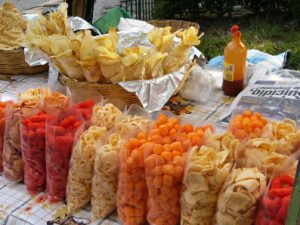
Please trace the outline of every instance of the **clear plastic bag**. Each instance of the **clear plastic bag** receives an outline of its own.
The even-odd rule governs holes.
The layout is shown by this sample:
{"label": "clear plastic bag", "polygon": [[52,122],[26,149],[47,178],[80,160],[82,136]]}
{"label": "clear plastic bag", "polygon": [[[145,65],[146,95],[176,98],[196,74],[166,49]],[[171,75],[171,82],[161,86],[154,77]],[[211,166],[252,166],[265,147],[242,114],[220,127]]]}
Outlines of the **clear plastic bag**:
{"label": "clear plastic bag", "polygon": [[213,224],[217,205],[218,196],[227,177],[230,172],[233,163],[228,162],[229,156],[229,151],[218,151],[213,148],[203,145],[200,147],[194,147],[188,154],[186,162],[186,167],[183,182],[184,185],[181,197],[181,224],[188,225],[198,225]]}
{"label": "clear plastic bag", "polygon": [[252,225],[255,221],[256,211],[259,200],[265,190],[267,182],[264,174],[260,172],[257,168],[254,167],[250,168],[234,168],[231,172],[227,178],[219,195],[218,199],[216,217],[215,217],[217,225],[239,224],[248,225]]}
{"label": "clear plastic bag", "polygon": [[92,126],[82,134],[76,144],[73,150],[70,162],[70,168],[68,176],[67,189],[67,207],[68,213],[74,212],[76,210],[84,206],[90,202],[91,196],[92,181],[94,165],[94,162],[96,154],[97,141],[101,139],[101,138],[107,131],[105,127]]}
{"label": "clear plastic bag", "polygon": [[[153,125],[150,131],[147,139],[149,148],[145,153],[145,171],[148,194],[147,203],[147,207],[148,211],[147,216],[147,220],[149,224],[157,225],[164,224],[176,225],[180,219],[180,199],[182,188],[182,183],[186,157],[187,151],[193,146],[202,146],[204,136],[207,130],[211,128],[210,126],[205,126],[196,128],[190,124],[184,124],[184,121],[189,119],[185,117],[181,124],[178,118],[169,118],[165,115],[161,114]],[[196,121],[189,120],[193,125],[193,122],[196,123]]]}
{"label": "clear plastic bag", "polygon": [[69,169],[69,164],[74,144],[82,132],[89,126],[94,102],[91,100],[80,101],[75,104],[69,101],[67,97],[64,99],[56,99],[56,107],[54,111],[53,108],[48,109],[48,114],[49,116],[46,122],[47,131],[46,134],[46,159],[47,181],[47,196],[50,203],[58,202],[64,200],[66,195],[66,191]]}
{"label": "clear plastic bag", "polygon": [[0,102],[0,172],[3,172],[3,153],[4,143],[5,129],[6,117],[5,119],[6,109],[6,105],[9,103],[5,102]]}
{"label": "clear plastic bag", "polygon": [[106,135],[108,136],[104,141],[99,144],[99,148],[97,148],[94,170],[92,190],[92,197],[91,201],[92,207],[92,218],[93,220],[106,217],[116,208],[116,200],[117,186],[119,163],[119,153],[121,148],[128,139],[135,137],[142,131],[148,130],[151,122],[150,117],[144,110],[136,106],[131,106],[129,110],[117,121],[113,129]]}

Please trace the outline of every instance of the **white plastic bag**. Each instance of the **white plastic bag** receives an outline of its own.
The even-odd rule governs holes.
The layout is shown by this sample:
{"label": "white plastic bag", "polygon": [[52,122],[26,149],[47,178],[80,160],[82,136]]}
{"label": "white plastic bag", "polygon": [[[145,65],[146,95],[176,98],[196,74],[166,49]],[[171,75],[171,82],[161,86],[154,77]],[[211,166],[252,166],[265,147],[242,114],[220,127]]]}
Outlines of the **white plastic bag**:
{"label": "white plastic bag", "polygon": [[215,81],[214,79],[208,71],[199,66],[194,66],[189,77],[184,86],[180,92],[180,96],[184,98],[185,99],[194,101],[199,102],[206,102],[211,95],[215,86]]}

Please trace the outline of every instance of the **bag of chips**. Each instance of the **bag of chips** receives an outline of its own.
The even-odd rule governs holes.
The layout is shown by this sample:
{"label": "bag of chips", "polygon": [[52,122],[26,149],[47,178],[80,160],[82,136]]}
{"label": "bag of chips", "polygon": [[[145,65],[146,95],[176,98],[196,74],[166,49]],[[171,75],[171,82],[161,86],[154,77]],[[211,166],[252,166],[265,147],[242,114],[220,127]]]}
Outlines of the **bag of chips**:
{"label": "bag of chips", "polygon": [[185,172],[183,182],[184,186],[181,198],[181,224],[190,225],[198,225],[213,224],[219,194],[232,166],[232,163],[228,162],[229,155],[229,151],[217,151],[213,148],[203,145],[200,147],[195,147],[188,153]]}
{"label": "bag of chips", "polygon": [[255,166],[251,168],[237,168],[233,169],[227,178],[219,195],[218,199],[216,217],[216,224],[221,225],[241,224],[246,225],[251,225],[255,222],[255,218],[257,206],[260,198],[265,190],[266,186],[266,179],[265,175],[260,172]]}

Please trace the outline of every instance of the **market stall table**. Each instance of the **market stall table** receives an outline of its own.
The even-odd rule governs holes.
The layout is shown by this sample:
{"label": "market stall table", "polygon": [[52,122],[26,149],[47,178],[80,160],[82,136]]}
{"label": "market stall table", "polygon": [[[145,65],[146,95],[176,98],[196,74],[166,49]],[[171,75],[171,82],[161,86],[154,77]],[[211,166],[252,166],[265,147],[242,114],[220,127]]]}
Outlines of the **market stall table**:
{"label": "market stall table", "polygon": [[[64,216],[66,212],[66,206],[64,203],[54,204],[48,204],[45,193],[32,197],[28,195],[24,184],[20,184],[12,183],[1,175],[0,176],[0,224],[4,224],[8,225],[12,224],[25,225],[32,225],[47,224],[47,221],[51,221],[60,216]],[[217,124],[221,114],[223,114],[228,108],[232,100],[231,98],[226,98],[220,90],[210,99],[209,103],[198,105],[191,102],[185,101],[178,97],[173,98],[169,106],[176,105],[175,110],[179,113],[189,112],[198,115],[204,122]],[[44,74],[29,76],[13,76],[6,80],[0,80],[0,94],[3,100],[13,98],[17,94],[30,88],[43,87],[48,86],[48,77],[46,73]],[[86,223],[90,221],[90,210],[87,206],[86,208],[77,212],[74,216],[82,219],[76,219]],[[119,224],[117,215],[114,213],[104,220],[94,222],[89,224],[95,224],[108,225]]]}

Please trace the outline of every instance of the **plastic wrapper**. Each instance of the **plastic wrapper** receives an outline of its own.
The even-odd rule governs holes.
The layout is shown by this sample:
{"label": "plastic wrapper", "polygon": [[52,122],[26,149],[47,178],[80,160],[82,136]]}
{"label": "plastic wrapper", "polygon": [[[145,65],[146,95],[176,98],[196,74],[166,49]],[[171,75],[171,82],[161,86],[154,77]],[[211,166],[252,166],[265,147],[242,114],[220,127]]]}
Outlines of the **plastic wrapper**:
{"label": "plastic wrapper", "polygon": [[97,149],[94,170],[91,205],[92,203],[92,219],[103,218],[109,215],[116,207],[116,200],[118,171],[120,162],[119,161],[119,154],[120,150],[123,145],[129,138],[136,137],[138,133],[148,129],[151,120],[147,119],[147,113],[144,118],[140,116],[133,114],[141,114],[140,112],[136,111],[137,107],[133,107],[126,113],[127,115],[123,117],[116,123],[109,136],[107,144],[101,146]]}
{"label": "plastic wrapper", "polygon": [[145,176],[144,153],[150,148],[149,144],[145,143],[147,138],[145,133],[141,133],[137,135],[137,138],[131,138],[123,147],[120,152],[120,166],[118,178],[117,199],[117,208],[119,219],[123,225],[141,225],[146,222],[147,204],[146,206],[147,194],[147,189]]}
{"label": "plastic wrapper", "polygon": [[181,224],[188,225],[200,225],[213,224],[216,210],[219,193],[232,167],[232,163],[228,163],[229,151],[217,151],[213,148],[203,145],[200,147],[195,147],[188,153],[184,178],[183,182],[184,186],[181,198]]}
{"label": "plastic wrapper", "polygon": [[23,160],[24,168],[24,182],[26,186],[28,192],[32,195],[37,194],[45,189],[46,185],[46,173],[45,150],[45,124],[47,115],[40,109],[38,107],[31,110],[36,111],[40,110],[42,111],[37,112],[33,112],[33,116],[25,118],[22,118],[21,125],[21,148]]}
{"label": "plastic wrapper", "polygon": [[4,141],[3,154],[3,167],[4,176],[9,179],[13,181],[22,181],[24,176],[22,156],[20,145],[20,132],[19,127],[21,116],[21,110],[20,106],[12,104],[8,104],[6,111],[6,120]]}
{"label": "plastic wrapper", "polygon": [[230,174],[227,178],[219,195],[217,206],[216,220],[215,224],[220,225],[230,225],[235,224],[252,225],[255,221],[255,217],[257,208],[257,204],[260,198],[265,190],[266,186],[266,178],[257,168],[253,167],[254,168],[237,168],[232,170]]}
{"label": "plastic wrapper", "polygon": [[31,109],[38,105],[43,97],[48,93],[48,90],[39,88],[37,89],[30,89],[18,95],[18,102],[15,104],[7,104],[6,119],[5,132],[3,153],[3,157],[4,175],[10,180],[18,182],[23,180],[24,176],[22,155],[21,148],[21,141],[20,126],[22,117],[27,117],[31,116]]}
{"label": "plastic wrapper", "polygon": [[165,114],[160,114],[153,126],[149,134],[147,143],[150,147],[145,154],[145,170],[148,193],[147,203],[148,207],[147,219],[148,223],[154,225],[165,224],[176,225],[180,220],[180,199],[182,188],[182,183],[187,151],[193,146],[202,146],[204,135],[207,129],[211,126],[194,128],[191,124],[181,124],[177,118],[168,118]]}
{"label": "plastic wrapper", "polygon": [[96,154],[97,141],[106,133],[106,128],[104,127],[91,126],[90,128],[83,133],[80,137],[73,150],[72,156],[70,162],[70,168],[68,176],[67,191],[67,209],[69,213],[73,212],[78,209],[86,205],[90,201],[91,197],[92,181],[94,165],[94,162]]}
{"label": "plastic wrapper", "polygon": [[6,118],[5,118],[6,102],[0,102],[0,172],[3,172],[3,149],[4,143],[5,127],[5,122]]}
{"label": "plastic wrapper", "polygon": [[61,201],[65,198],[69,169],[69,164],[72,152],[73,146],[80,134],[89,124],[92,112],[92,108],[94,104],[92,100],[88,100],[74,104],[69,104],[68,101],[57,99],[53,99],[56,103],[57,107],[55,111],[51,110],[48,118],[46,122],[47,129],[46,138],[46,159],[47,181],[47,196],[50,203]]}
{"label": "plastic wrapper", "polygon": [[215,83],[214,79],[206,70],[199,66],[195,66],[191,69],[191,73],[179,93],[181,97],[185,99],[194,101],[199,102],[206,102],[209,98],[213,92],[215,88]]}
{"label": "plastic wrapper", "polygon": [[270,182],[270,184],[263,197],[260,204],[259,209],[257,213],[255,225],[270,225],[268,224],[285,225],[286,223],[286,219],[290,201],[293,189],[294,181],[294,176],[287,174],[282,174],[274,177]]}

